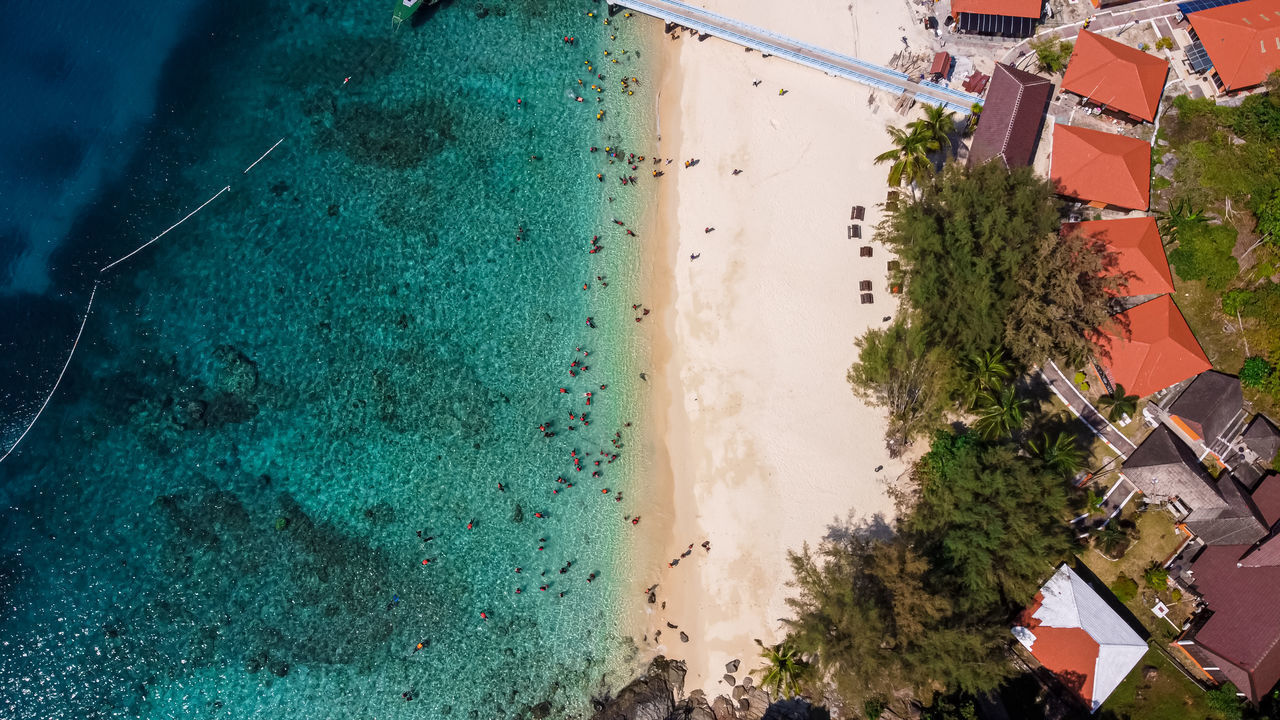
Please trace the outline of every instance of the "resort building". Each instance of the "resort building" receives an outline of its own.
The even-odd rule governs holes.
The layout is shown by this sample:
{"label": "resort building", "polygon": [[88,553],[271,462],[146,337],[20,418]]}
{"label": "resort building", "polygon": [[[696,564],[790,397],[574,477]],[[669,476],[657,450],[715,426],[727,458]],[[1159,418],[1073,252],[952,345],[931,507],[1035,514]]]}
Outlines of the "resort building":
{"label": "resort building", "polygon": [[1079,33],[1061,85],[1063,90],[1073,93],[1122,117],[1134,121],[1155,121],[1169,70],[1169,63],[1164,59],[1086,30]]}
{"label": "resort building", "polygon": [[1041,17],[1043,3],[1039,0],[952,0],[951,5],[952,16],[959,32],[1021,38],[1030,37]]}
{"label": "resort building", "polygon": [[1064,563],[1039,590],[1032,605],[1023,612],[1012,633],[1039,663],[1054,674],[1055,678],[1080,698],[1091,712],[1097,710],[1131,670],[1139,663],[1148,650],[1147,642],[1104,596]]}
{"label": "resort building", "polygon": [[1225,500],[1215,491],[1214,480],[1193,452],[1168,428],[1162,425],[1152,432],[1124,462],[1120,474],[1131,482],[1145,497],[1148,503],[1177,503],[1180,507],[1174,510],[1180,518],[1192,510],[1212,511],[1226,506]]}
{"label": "resort building", "polygon": [[1243,404],[1242,389],[1239,378],[1216,371],[1208,371],[1197,376],[1170,402],[1162,402],[1160,409],[1165,411],[1164,420],[1196,454],[1198,459],[1203,460],[1209,455],[1221,466],[1231,449],[1232,442],[1243,430],[1247,417]]}
{"label": "resort building", "polygon": [[1039,139],[1045,113],[1053,92],[1052,82],[1048,79],[998,62],[992,73],[989,86],[978,124],[971,141],[967,162],[970,167],[998,158],[1008,169],[1031,165]]}
{"label": "resort building", "polygon": [[1117,277],[1120,283],[1114,292],[1118,297],[1138,297],[1174,293],[1172,277],[1156,221],[1152,216],[1063,224],[1062,231],[1063,236],[1076,232],[1100,242],[1104,251],[1112,254],[1113,262],[1106,270],[1107,275]]}
{"label": "resort building", "polygon": [[[1208,675],[1220,683],[1231,682],[1248,701],[1256,703],[1280,681],[1280,614],[1276,601],[1280,594],[1280,535],[1272,531],[1263,542],[1204,546],[1180,579],[1188,583],[1205,605],[1176,642]],[[1274,528],[1280,517],[1280,491],[1280,479],[1272,476],[1253,495],[1268,528]]]}
{"label": "resort building", "polygon": [[1059,194],[1084,201],[1094,207],[1112,207],[1130,210],[1145,210],[1149,207],[1151,163],[1151,146],[1139,139],[1063,124],[1054,127],[1050,169],[1050,178]]}
{"label": "resort building", "polygon": [[1187,53],[1193,72],[1209,72],[1219,92],[1230,93],[1255,87],[1263,83],[1270,73],[1280,68],[1280,0],[1248,0],[1243,2],[1193,10],[1196,2],[1179,4],[1191,25],[1190,35],[1193,42]]}
{"label": "resort building", "polygon": [[1122,384],[1127,392],[1144,398],[1213,368],[1182,315],[1169,295],[1163,295],[1114,316],[1094,334],[1095,356],[1104,372],[1104,378],[1110,385]]}

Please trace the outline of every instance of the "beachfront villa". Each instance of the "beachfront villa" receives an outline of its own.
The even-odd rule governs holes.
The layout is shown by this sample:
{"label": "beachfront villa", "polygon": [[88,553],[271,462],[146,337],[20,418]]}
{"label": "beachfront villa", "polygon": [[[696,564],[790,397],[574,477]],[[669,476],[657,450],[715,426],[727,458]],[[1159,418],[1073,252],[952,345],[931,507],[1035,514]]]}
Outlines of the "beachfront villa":
{"label": "beachfront villa", "polygon": [[1134,217],[1063,224],[1062,231],[1063,236],[1076,232],[1099,242],[1106,253],[1111,253],[1114,264],[1106,269],[1106,273],[1119,279],[1119,286],[1112,291],[1117,297],[1135,298],[1173,293],[1174,287],[1171,272],[1155,218],[1151,217]]}
{"label": "beachfront villa", "polygon": [[952,0],[951,13],[959,32],[1017,38],[1031,37],[1041,17],[1043,6],[1042,0]]}
{"label": "beachfront villa", "polygon": [[1151,145],[1139,139],[1059,123],[1053,130],[1050,166],[1050,178],[1059,194],[1080,200],[1093,207],[1146,211],[1149,205],[1151,181]]}
{"label": "beachfront villa", "polygon": [[1280,536],[1274,530],[1280,522],[1280,478],[1272,474],[1251,496],[1269,532],[1261,543],[1240,543],[1205,546],[1196,556],[1182,578],[1201,599],[1205,607],[1193,620],[1176,643],[1205,673],[1219,683],[1231,682],[1245,698],[1256,704],[1280,679],[1280,616],[1275,601],[1280,594]]}
{"label": "beachfront villa", "polygon": [[1010,169],[1032,165],[1045,114],[1054,89],[1050,79],[998,62],[993,70],[979,122],[971,140],[967,163],[971,167],[997,159]]}
{"label": "beachfront villa", "polygon": [[1128,393],[1144,397],[1158,392],[1210,369],[1212,365],[1170,295],[1163,295],[1116,315],[1094,334],[1095,354],[1109,384],[1122,384]]}
{"label": "beachfront villa", "polygon": [[1121,615],[1113,605],[1118,605],[1106,590],[1097,590],[1064,563],[1039,590],[1032,605],[1023,612],[1012,632],[1024,648],[1064,686],[1083,702],[1090,712],[1097,710],[1148,651],[1147,641],[1135,628],[1136,623]]}
{"label": "beachfront villa", "polygon": [[1073,93],[1117,116],[1132,122],[1155,121],[1169,70],[1169,62],[1164,59],[1084,29],[1078,36],[1061,84],[1062,90]]}
{"label": "beachfront villa", "polygon": [[1280,68],[1280,0],[1247,0],[1243,2],[1192,10],[1197,3],[1179,3],[1191,26],[1190,35],[1193,42],[1188,51],[1191,70],[1195,72],[1209,72],[1216,88],[1223,94],[1249,90],[1262,84],[1270,73]]}

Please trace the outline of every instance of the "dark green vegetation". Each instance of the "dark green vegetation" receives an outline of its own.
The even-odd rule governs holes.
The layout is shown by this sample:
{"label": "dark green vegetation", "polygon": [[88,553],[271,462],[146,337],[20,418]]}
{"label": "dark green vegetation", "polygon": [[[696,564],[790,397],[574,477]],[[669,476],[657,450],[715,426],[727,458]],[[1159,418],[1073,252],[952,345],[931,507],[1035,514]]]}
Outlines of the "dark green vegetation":
{"label": "dark green vegetation", "polygon": [[1046,38],[1029,43],[1031,48],[1035,52],[1040,69],[1049,73],[1057,73],[1063,71],[1066,67],[1074,48],[1073,43],[1069,41]]}
{"label": "dark green vegetation", "polygon": [[[1084,335],[1107,319],[1107,287],[1114,281],[1100,276],[1110,259],[1091,241],[1077,235],[1060,237],[1061,208],[1048,182],[1034,176],[1029,168],[1007,171],[996,163],[970,170],[951,164],[938,179],[925,185],[920,196],[891,215],[879,229],[879,237],[896,251],[904,269],[905,298],[900,320],[885,330],[873,330],[859,340],[860,358],[848,374],[856,392],[889,408],[891,425],[886,439],[891,451],[898,453],[911,441],[941,427],[947,408],[978,413],[977,429],[987,438],[1014,433],[1025,423],[1025,405],[1005,381],[1051,358],[1081,363],[1090,351]],[[998,354],[1003,370],[993,383],[975,363]]]}
{"label": "dark green vegetation", "polygon": [[[826,678],[847,706],[868,709],[888,707],[900,712],[915,704],[932,704],[937,690],[970,694],[995,688],[1014,673],[1007,654],[1010,618],[1032,599],[1038,587],[1072,548],[1065,477],[1039,455],[1024,452],[1007,437],[988,441],[969,433],[939,432],[899,496],[899,517],[892,528],[845,528],[814,550],[807,547],[791,557],[796,595],[789,602],[793,610],[788,642],[814,661],[816,671],[806,688],[822,694]],[[959,709],[964,701],[946,701]]]}
{"label": "dark green vegetation", "polygon": [[[1229,372],[1240,370],[1247,357],[1255,356],[1274,365],[1280,362],[1280,335],[1273,326],[1280,313],[1280,198],[1280,74],[1272,74],[1267,93],[1248,96],[1236,107],[1217,106],[1212,99],[1175,98],[1159,135],[1168,145],[1163,154],[1177,159],[1160,219],[1170,262],[1177,276],[1179,305],[1214,364]],[[1263,412],[1280,410],[1280,379],[1267,381],[1265,377],[1248,383],[1247,397]],[[1261,366],[1256,361],[1249,371],[1256,374]]]}

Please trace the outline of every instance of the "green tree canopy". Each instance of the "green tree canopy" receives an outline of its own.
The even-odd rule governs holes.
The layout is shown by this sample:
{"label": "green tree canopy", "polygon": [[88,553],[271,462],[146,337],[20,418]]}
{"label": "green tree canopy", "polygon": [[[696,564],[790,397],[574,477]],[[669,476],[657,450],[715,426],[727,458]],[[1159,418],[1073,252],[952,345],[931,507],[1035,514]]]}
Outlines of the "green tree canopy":
{"label": "green tree canopy", "polygon": [[948,167],[940,181],[929,186],[919,200],[906,205],[891,217],[883,230],[883,238],[901,258],[907,273],[906,296],[926,346],[944,349],[955,362],[1002,346],[1013,304],[1020,301],[1024,286],[1019,282],[1041,250],[1043,240],[1057,237],[1060,207],[1048,182],[1034,176],[1029,167],[1009,171],[997,164],[988,163],[971,170],[955,166]]}
{"label": "green tree canopy", "polygon": [[919,334],[900,320],[884,329],[872,329],[856,342],[860,350],[858,362],[851,367],[847,377],[856,394],[889,409],[889,426],[886,432],[886,442],[892,455],[897,456],[912,439],[932,431],[940,424],[947,397],[945,368],[938,352],[927,350]]}
{"label": "green tree canopy", "polygon": [[935,559],[934,587],[956,598],[957,607],[966,613],[1002,618],[1007,610],[1025,605],[1043,581],[1053,559],[1063,558],[1071,545],[1070,530],[1065,521],[1067,502],[1065,482],[1036,458],[1019,453],[1011,446],[974,442],[969,436],[940,433],[911,476],[919,502],[901,523],[925,556]]}
{"label": "green tree canopy", "polygon": [[797,650],[813,658],[817,671],[815,689],[828,681],[849,706],[881,708],[887,701],[900,715],[913,698],[929,703],[940,687],[948,692],[977,693],[994,688],[1013,671],[1005,656],[1010,618],[1032,599],[1036,590],[1070,548],[1071,534],[1066,522],[1066,484],[1037,458],[1019,453],[1010,443],[991,444],[968,434],[940,433],[913,469],[912,481],[900,497],[899,516],[891,536],[854,530],[834,534],[814,551],[807,546],[790,556],[796,593],[788,602],[794,616],[788,620],[789,640]]}

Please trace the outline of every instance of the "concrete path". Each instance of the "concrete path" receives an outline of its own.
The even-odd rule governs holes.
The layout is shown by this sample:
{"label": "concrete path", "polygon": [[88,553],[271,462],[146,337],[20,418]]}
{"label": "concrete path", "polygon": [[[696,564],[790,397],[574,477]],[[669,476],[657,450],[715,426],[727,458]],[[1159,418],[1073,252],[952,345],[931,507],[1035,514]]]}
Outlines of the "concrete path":
{"label": "concrete path", "polygon": [[1079,391],[1056,364],[1050,361],[1041,370],[1041,375],[1054,393],[1100,438],[1114,451],[1124,459],[1136,449],[1136,445],[1108,421]]}
{"label": "concrete path", "polygon": [[610,4],[622,7],[768,54],[777,56],[820,70],[830,75],[847,79],[889,92],[896,96],[909,92],[919,101],[933,105],[940,105],[966,115],[970,113],[973,105],[982,103],[981,97],[922,80],[914,79],[901,72],[808,44],[674,0],[615,0]]}

